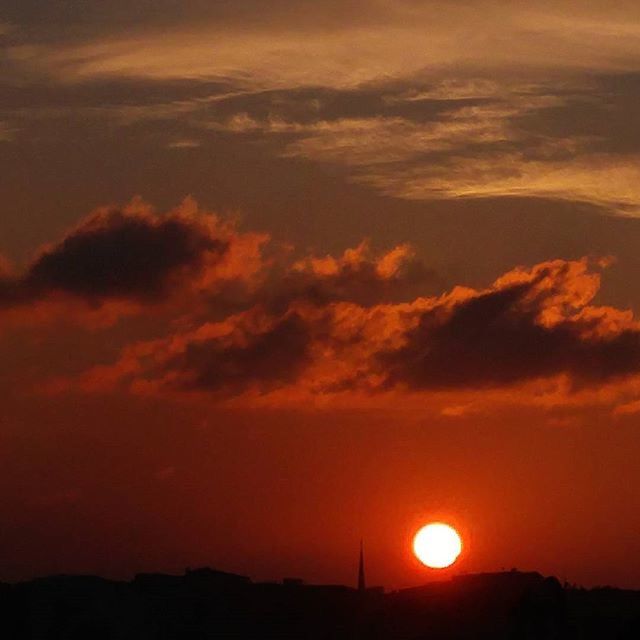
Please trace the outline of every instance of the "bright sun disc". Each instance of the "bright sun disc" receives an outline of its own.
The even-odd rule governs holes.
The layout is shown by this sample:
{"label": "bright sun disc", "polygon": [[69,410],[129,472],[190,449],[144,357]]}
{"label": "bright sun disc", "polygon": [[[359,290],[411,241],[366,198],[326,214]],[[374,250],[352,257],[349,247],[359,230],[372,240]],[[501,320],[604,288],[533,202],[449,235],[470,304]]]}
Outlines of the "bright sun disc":
{"label": "bright sun disc", "polygon": [[416,556],[422,563],[431,568],[438,569],[446,568],[455,562],[462,550],[462,543],[459,534],[449,525],[442,523],[431,523],[421,528],[416,534],[413,541],[413,549]]}

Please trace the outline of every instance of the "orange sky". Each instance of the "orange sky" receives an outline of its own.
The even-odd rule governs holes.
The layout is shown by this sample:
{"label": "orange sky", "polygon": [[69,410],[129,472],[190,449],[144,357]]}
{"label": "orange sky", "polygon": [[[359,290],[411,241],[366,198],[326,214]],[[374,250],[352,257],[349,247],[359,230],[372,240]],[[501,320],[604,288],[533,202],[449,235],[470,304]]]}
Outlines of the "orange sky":
{"label": "orange sky", "polygon": [[636,3],[578,2],[569,13],[561,2],[541,2],[525,10],[498,2],[362,1],[213,3],[88,2],[82,12],[34,0],[11,4],[0,28],[3,73],[0,82],[0,394],[1,529],[0,581],[58,572],[95,572],[112,576],[206,564],[267,580],[292,575],[323,582],[354,582],[359,540],[365,538],[369,581],[395,588],[433,578],[410,554],[411,535],[431,519],[450,521],[460,529],[466,546],[455,570],[535,569],[580,583],[640,586],[638,429],[640,425],[640,223],[637,35],[640,17]]}

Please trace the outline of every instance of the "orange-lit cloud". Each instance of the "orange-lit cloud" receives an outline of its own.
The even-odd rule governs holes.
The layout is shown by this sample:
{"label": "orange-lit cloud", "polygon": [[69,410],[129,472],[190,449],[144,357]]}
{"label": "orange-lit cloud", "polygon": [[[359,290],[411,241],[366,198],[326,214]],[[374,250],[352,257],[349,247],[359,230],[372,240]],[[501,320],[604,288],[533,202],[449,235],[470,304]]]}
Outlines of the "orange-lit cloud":
{"label": "orange-lit cloud", "polygon": [[239,234],[233,224],[199,209],[195,201],[188,199],[178,208],[164,215],[156,214],[149,205],[137,199],[124,207],[104,207],[83,219],[59,241],[42,248],[23,273],[10,272],[6,267],[0,274],[0,313],[4,318],[28,316],[31,322],[68,315],[99,324],[109,324],[122,315],[129,315],[147,307],[157,307],[174,298],[191,298],[206,294],[207,299],[215,297],[224,287],[240,286],[250,291],[252,280],[262,269],[262,246],[269,238],[263,234]]}
{"label": "orange-lit cloud", "polygon": [[[297,297],[289,290],[286,304],[268,304],[265,300],[243,312],[160,339],[127,347],[116,364],[97,367],[64,385],[92,391],[125,386],[138,393],[186,394],[224,401],[235,398],[276,404],[314,401],[359,404],[365,399],[406,397],[410,403],[436,399],[444,414],[454,416],[479,410],[485,403],[478,400],[483,396],[495,402],[530,401],[545,406],[598,403],[612,405],[634,401],[640,369],[640,326],[630,312],[591,304],[600,286],[598,264],[585,259],[578,261],[557,260],[510,271],[485,290],[458,287],[438,297],[422,297],[406,301],[365,305],[343,297],[309,296],[304,288]],[[362,246],[338,258],[308,258],[291,265],[292,272],[303,270],[321,280],[333,277],[351,261],[359,264]],[[400,248],[378,259],[375,267],[387,276],[396,272],[406,249]]]}
{"label": "orange-lit cloud", "polygon": [[598,277],[587,272],[587,262],[554,261],[537,266],[528,271],[517,270],[497,280],[492,288],[420,313],[417,325],[406,332],[404,344],[399,349],[384,352],[378,357],[387,371],[387,384],[406,384],[409,388],[486,387],[500,386],[564,374],[577,386],[597,384],[621,377],[637,374],[640,363],[640,327],[630,314],[588,306],[598,289]]}
{"label": "orange-lit cloud", "polygon": [[315,305],[325,305],[332,302],[344,301],[366,306],[406,299],[411,290],[423,290],[437,281],[437,274],[417,257],[413,248],[407,244],[399,245],[387,252],[375,253],[369,243],[365,241],[356,247],[348,249],[340,256],[327,255],[322,257],[311,255],[296,259],[274,272],[255,300],[269,309],[285,309],[294,301],[306,301]]}
{"label": "orange-lit cloud", "polygon": [[161,309],[151,340],[129,341],[115,362],[94,366],[75,376],[55,377],[44,385],[48,393],[74,389],[95,392],[125,387],[136,393],[211,398],[217,402],[358,404],[395,402],[400,395],[409,403],[435,402],[443,414],[453,417],[482,410],[487,402],[531,402],[543,406],[602,404],[618,408],[618,413],[635,412],[640,374],[640,326],[631,311],[592,303],[600,288],[600,272],[611,260],[550,261],[509,271],[484,290],[459,286],[436,296],[427,293],[439,279],[406,243],[378,253],[366,241],[338,255],[307,255],[273,244],[266,235],[239,231],[233,223],[203,211],[189,198],[179,208],[162,216],[137,199],[125,207],[101,209],[84,219],[59,242],[43,247],[21,275],[7,264],[2,268],[2,322],[11,325],[32,325],[53,320],[59,325],[79,323],[106,328],[120,318]]}

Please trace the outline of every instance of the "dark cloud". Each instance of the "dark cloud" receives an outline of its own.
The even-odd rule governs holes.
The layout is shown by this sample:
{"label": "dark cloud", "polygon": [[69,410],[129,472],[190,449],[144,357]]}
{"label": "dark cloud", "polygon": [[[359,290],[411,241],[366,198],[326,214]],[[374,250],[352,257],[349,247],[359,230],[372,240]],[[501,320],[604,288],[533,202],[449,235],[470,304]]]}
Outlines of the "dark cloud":
{"label": "dark cloud", "polygon": [[311,342],[311,335],[306,321],[296,313],[289,313],[267,328],[256,332],[236,331],[231,336],[191,342],[181,354],[170,359],[156,374],[163,376],[169,387],[176,387],[182,390],[193,390],[213,392],[224,390],[229,393],[239,393],[251,387],[257,387],[262,390],[293,383],[309,360],[309,349]]}
{"label": "dark cloud", "polygon": [[[144,305],[165,301],[172,293],[192,293],[210,313],[209,319],[218,319],[259,305],[275,316],[284,314],[293,302],[300,301],[320,307],[339,301],[354,302],[364,306],[403,301],[425,293],[439,284],[436,274],[419,259],[409,245],[401,244],[386,252],[374,252],[366,241],[337,255],[295,257],[290,250],[274,244],[268,246],[269,235],[238,231],[233,223],[199,211],[193,202],[191,212],[182,208],[165,215],[154,214],[144,203],[135,202],[123,209],[103,209],[85,218],[59,241],[42,248],[23,273],[16,274],[7,267],[0,270],[0,307],[24,306],[60,295],[73,297],[96,308],[108,300],[132,301]],[[192,311],[183,307],[181,313]]]}
{"label": "dark cloud", "polygon": [[259,303],[275,312],[283,312],[292,302],[302,300],[318,306],[340,301],[353,302],[363,306],[403,301],[433,290],[440,282],[437,274],[415,255],[410,245],[400,245],[385,253],[375,254],[366,242],[355,248],[346,250],[340,257],[327,256],[323,258],[309,257],[277,270],[258,293],[257,299]]}
{"label": "dark cloud", "polygon": [[47,248],[33,261],[24,275],[12,279],[7,277],[0,284],[0,298],[6,305],[32,301],[58,293],[67,294],[95,302],[107,299],[131,299],[143,302],[155,302],[168,295],[175,278],[182,274],[199,272],[209,261],[218,261],[228,251],[228,241],[218,236],[207,219],[178,214],[159,216],[149,213],[113,209],[99,212],[90,216],[58,243]]}
{"label": "dark cloud", "polygon": [[596,262],[555,260],[506,273],[486,290],[456,288],[438,297],[425,297],[438,280],[405,243],[378,254],[365,242],[338,255],[296,257],[276,246],[265,248],[268,236],[239,232],[188,202],[175,212],[159,216],[137,201],[123,209],[103,209],[89,216],[59,242],[44,248],[22,275],[15,275],[7,263],[0,272],[0,300],[5,308],[62,295],[75,298],[96,307],[109,300],[152,304],[168,300],[171,293],[192,292],[199,302],[186,307],[182,295],[172,309],[188,322],[184,331],[150,343],[142,342],[125,349],[123,361],[99,369],[94,386],[125,380],[177,391],[206,391],[233,396],[251,390],[265,392],[302,384],[306,388],[330,392],[363,389],[375,392],[402,387],[416,390],[479,389],[514,385],[565,374],[575,388],[593,386],[640,373],[640,330],[630,311],[591,305],[600,283]]}
{"label": "dark cloud", "polygon": [[178,101],[198,100],[214,97],[233,90],[234,85],[223,80],[215,81],[202,81],[187,79],[169,79],[157,80],[145,78],[128,79],[124,78],[108,78],[100,80],[91,79],[70,84],[59,84],[39,78],[37,82],[25,82],[24,76],[13,81],[8,77],[2,77],[0,96],[0,110],[4,110],[11,115],[14,110],[19,110],[23,116],[31,111],[40,110],[65,110],[122,107],[151,107]]}
{"label": "dark cloud", "polygon": [[[640,372],[640,330],[635,326],[612,332],[607,330],[607,313],[583,317],[573,309],[567,294],[555,286],[564,279],[563,271],[551,272],[544,270],[528,282],[516,283],[480,294],[458,303],[450,310],[437,307],[421,314],[417,327],[407,332],[405,345],[396,350],[381,353],[377,357],[386,374],[387,385],[406,384],[413,389],[476,388],[507,385],[566,373],[575,385],[589,385]],[[563,296],[564,317],[550,324],[541,320],[552,296]],[[541,283],[546,276],[557,281],[542,288]]]}
{"label": "dark cloud", "polygon": [[0,309],[5,306],[16,304],[24,300],[26,296],[20,282],[15,279],[11,274],[3,274],[0,270]]}
{"label": "dark cloud", "polygon": [[412,79],[387,80],[351,88],[308,87],[247,92],[222,98],[209,108],[218,118],[228,118],[242,112],[254,119],[260,121],[276,118],[301,124],[312,124],[321,121],[329,122],[346,118],[400,117],[416,122],[436,122],[450,112],[461,108],[489,104],[491,99],[480,97],[406,99],[434,88],[436,84]]}
{"label": "dark cloud", "polygon": [[582,151],[623,154],[634,154],[640,152],[640,124],[636,116],[637,104],[640,97],[640,72],[603,74],[583,79],[582,83],[563,88],[549,85],[545,88],[547,94],[561,99],[559,104],[531,110],[512,119],[512,124],[526,134],[554,139],[580,139]]}
{"label": "dark cloud", "polygon": [[214,392],[234,396],[253,389],[263,393],[281,389],[327,394],[360,391],[375,394],[393,389],[418,391],[479,390],[517,386],[532,380],[566,376],[572,390],[589,390],[640,373],[640,328],[629,312],[590,305],[600,283],[587,261],[555,261],[541,264],[528,271],[519,269],[510,272],[484,291],[457,288],[439,298],[418,298],[412,302],[365,307],[351,302],[309,302],[309,298],[296,301],[281,315],[260,306],[216,324],[205,324],[189,332],[158,341],[133,345],[116,364],[88,372],[88,388],[100,389],[121,381],[157,390]]}

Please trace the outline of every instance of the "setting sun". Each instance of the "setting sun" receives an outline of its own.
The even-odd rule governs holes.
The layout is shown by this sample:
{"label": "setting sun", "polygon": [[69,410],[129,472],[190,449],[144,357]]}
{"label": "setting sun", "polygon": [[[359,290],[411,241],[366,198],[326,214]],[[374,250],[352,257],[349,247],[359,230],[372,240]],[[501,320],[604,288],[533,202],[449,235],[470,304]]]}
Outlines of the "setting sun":
{"label": "setting sun", "polygon": [[413,549],[416,556],[422,563],[431,568],[440,569],[448,567],[455,562],[462,550],[461,538],[455,529],[445,523],[430,523],[419,530],[416,534],[413,541]]}

